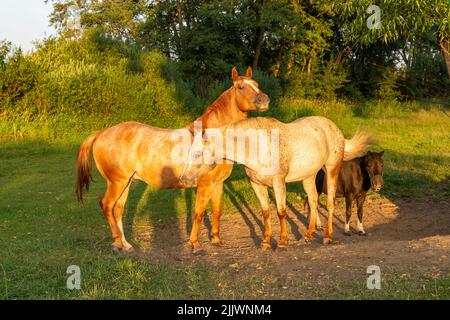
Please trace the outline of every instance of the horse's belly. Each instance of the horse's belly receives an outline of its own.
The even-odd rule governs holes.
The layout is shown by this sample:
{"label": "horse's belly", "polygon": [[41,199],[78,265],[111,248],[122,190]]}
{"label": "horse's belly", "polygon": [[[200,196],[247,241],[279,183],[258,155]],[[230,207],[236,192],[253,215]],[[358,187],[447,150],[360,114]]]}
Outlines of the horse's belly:
{"label": "horse's belly", "polygon": [[324,163],[323,157],[319,154],[315,155],[316,156],[309,154],[298,156],[294,156],[290,163],[288,175],[286,177],[286,182],[290,182],[301,181],[317,174],[318,171],[323,167]]}
{"label": "horse's belly", "polygon": [[169,166],[159,166],[156,168],[146,170],[142,170],[135,173],[135,178],[143,181],[153,187],[161,189],[172,188],[184,188],[185,186],[180,182],[178,170],[176,168]]}
{"label": "horse's belly", "polygon": [[261,185],[263,185],[271,187],[273,183],[273,175],[265,175],[260,173],[256,171],[246,167],[245,170],[247,175],[251,181]]}

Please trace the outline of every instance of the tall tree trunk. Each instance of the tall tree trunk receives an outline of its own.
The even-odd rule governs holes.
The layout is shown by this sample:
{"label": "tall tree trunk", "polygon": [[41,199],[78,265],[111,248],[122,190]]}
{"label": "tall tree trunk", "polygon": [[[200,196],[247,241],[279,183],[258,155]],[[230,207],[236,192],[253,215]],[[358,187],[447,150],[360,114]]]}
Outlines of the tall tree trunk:
{"label": "tall tree trunk", "polygon": [[181,0],[177,0],[177,6],[176,11],[172,17],[172,26],[174,37],[176,56],[177,59],[181,59],[182,51],[182,45],[181,41],[182,37],[183,22],[182,7]]}
{"label": "tall tree trunk", "polygon": [[177,15],[178,21],[179,33],[180,37],[181,37],[183,26],[183,20],[182,5],[181,0],[178,0],[177,3]]}
{"label": "tall tree trunk", "polygon": [[262,13],[265,1],[263,0],[260,3],[259,7],[257,8],[258,22],[257,37],[256,41],[255,52],[253,58],[252,67],[253,69],[257,69],[258,64],[260,55],[261,53],[262,44],[264,39],[265,28],[262,24]]}
{"label": "tall tree trunk", "polygon": [[186,2],[184,6],[184,13],[186,24],[187,30],[191,30],[191,19],[190,8],[190,4],[189,0],[186,0]]}
{"label": "tall tree trunk", "polygon": [[450,39],[448,38],[441,38],[439,41],[439,47],[442,55],[443,55],[447,68],[447,70],[449,78],[450,78]]}
{"label": "tall tree trunk", "polygon": [[283,57],[284,51],[284,46],[283,42],[280,46],[280,48],[277,56],[275,60],[275,63],[274,68],[272,74],[275,77],[277,77],[279,74],[281,66],[281,62]]}
{"label": "tall tree trunk", "polygon": [[310,58],[308,62],[307,71],[307,75],[309,79],[312,73],[313,75],[313,65],[315,58],[316,53],[315,52],[316,47],[316,43],[313,43],[312,52],[312,56]]}
{"label": "tall tree trunk", "polygon": [[286,75],[288,76],[291,74],[293,65],[294,63],[294,55],[292,52],[295,45],[296,38],[297,32],[297,25],[293,25],[291,29],[293,35],[294,35],[291,41],[290,46],[288,53],[288,57],[286,67]]}
{"label": "tall tree trunk", "polygon": [[257,69],[260,55],[261,54],[261,50],[264,37],[265,28],[261,26],[258,29],[258,34],[257,39],[254,56],[253,57],[252,67],[255,71]]}
{"label": "tall tree trunk", "polygon": [[178,0],[177,3],[177,10],[178,26],[179,48],[180,52],[177,54],[181,55],[182,43],[183,24],[183,13],[181,0]]}

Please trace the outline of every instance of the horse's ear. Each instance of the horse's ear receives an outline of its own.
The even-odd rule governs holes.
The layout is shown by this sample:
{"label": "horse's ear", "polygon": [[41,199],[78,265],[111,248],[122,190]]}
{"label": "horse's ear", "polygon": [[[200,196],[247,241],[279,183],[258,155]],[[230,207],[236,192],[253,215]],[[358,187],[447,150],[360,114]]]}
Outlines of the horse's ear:
{"label": "horse's ear", "polygon": [[252,77],[252,70],[251,66],[248,66],[248,67],[246,71],[246,77],[251,79]]}
{"label": "horse's ear", "polygon": [[234,66],[232,69],[232,78],[233,82],[237,81],[239,76],[238,73],[238,72]]}

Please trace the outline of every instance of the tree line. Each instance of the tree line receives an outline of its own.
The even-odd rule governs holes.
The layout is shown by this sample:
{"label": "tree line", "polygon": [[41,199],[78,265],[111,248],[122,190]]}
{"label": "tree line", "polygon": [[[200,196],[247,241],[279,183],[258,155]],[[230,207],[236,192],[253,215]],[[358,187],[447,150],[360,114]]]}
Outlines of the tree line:
{"label": "tree line", "polygon": [[[122,52],[128,59],[128,69],[132,72],[143,72],[141,57],[144,52],[158,51],[175,64],[183,80],[190,85],[193,92],[200,97],[207,97],[229,85],[229,71],[234,65],[243,70],[249,65],[253,67],[256,76],[274,91],[287,97],[333,99],[341,97],[357,100],[378,99],[397,100],[449,96],[450,78],[450,6],[446,0],[350,0],[346,1],[330,0],[201,0],[45,0],[54,6],[49,22],[58,29],[57,39],[47,39],[36,49],[56,48],[54,41],[93,42],[103,51]],[[11,54],[11,44],[3,40],[0,44],[0,69],[6,70],[7,61],[21,61],[22,51],[18,50]],[[18,85],[31,86],[35,80],[22,75]],[[3,78],[3,92],[8,84]]]}
{"label": "tree line", "polygon": [[[186,78],[195,82],[196,90],[200,92],[214,79],[225,80],[232,65],[243,67],[250,65],[272,77],[280,78],[289,88],[303,86],[303,90],[295,89],[293,94],[306,95],[317,87],[324,92],[325,97],[333,92],[354,97],[377,97],[383,90],[389,95],[423,96],[432,95],[446,95],[450,74],[450,19],[450,7],[446,0],[385,0],[377,1],[355,0],[345,1],[299,0],[178,0],[156,1],[133,0],[115,1],[85,0],[53,0],[54,10],[50,20],[65,36],[72,36],[87,29],[94,28],[106,36],[129,43],[141,49],[157,49],[178,64]],[[375,3],[380,9],[380,28],[369,28],[367,22],[372,18],[368,8]]]}

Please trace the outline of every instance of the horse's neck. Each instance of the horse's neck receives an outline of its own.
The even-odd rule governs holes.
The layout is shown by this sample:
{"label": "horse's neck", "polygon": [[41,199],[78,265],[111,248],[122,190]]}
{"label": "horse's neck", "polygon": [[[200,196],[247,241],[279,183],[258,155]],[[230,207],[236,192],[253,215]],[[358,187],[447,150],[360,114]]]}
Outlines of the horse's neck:
{"label": "horse's neck", "polygon": [[[240,110],[235,101],[234,92],[231,87],[230,89],[226,90],[223,94],[209,106],[207,108],[203,115],[196,119],[196,121],[201,121],[203,129],[210,128],[217,128],[247,118],[247,113]],[[194,126],[192,123],[190,127]]]}

